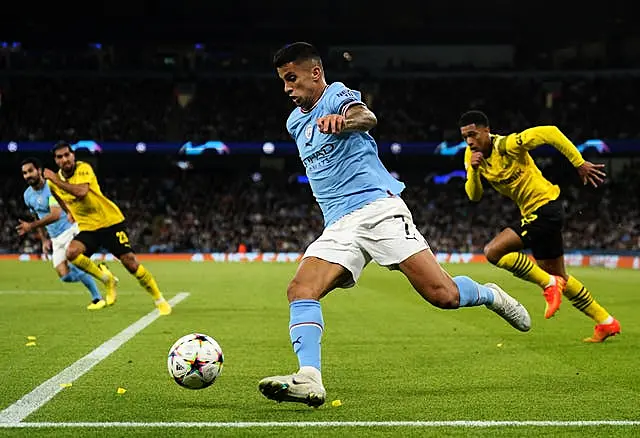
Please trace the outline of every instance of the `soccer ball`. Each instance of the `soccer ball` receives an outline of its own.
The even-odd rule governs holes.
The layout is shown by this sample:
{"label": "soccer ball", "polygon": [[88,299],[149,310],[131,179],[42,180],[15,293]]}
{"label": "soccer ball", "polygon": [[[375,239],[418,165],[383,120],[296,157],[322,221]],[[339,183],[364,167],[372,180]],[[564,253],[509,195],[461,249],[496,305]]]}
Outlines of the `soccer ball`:
{"label": "soccer ball", "polygon": [[218,343],[212,338],[204,334],[197,333],[194,333],[181,337],[171,348],[168,355],[168,370],[170,374],[179,385],[185,388],[192,389],[202,389],[212,385],[222,371],[224,358],[222,350]]}

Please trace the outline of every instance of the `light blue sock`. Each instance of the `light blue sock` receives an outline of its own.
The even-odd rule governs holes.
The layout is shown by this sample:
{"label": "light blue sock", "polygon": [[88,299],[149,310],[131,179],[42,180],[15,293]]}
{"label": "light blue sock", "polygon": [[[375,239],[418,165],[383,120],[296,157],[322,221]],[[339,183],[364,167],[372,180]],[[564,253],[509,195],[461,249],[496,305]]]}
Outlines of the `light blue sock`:
{"label": "light blue sock", "polygon": [[70,272],[66,275],[73,275],[74,279],[70,281],[78,281],[82,282],[89,291],[93,300],[98,300],[103,299],[99,291],[96,283],[92,276],[81,270],[75,266],[69,263]]}
{"label": "light blue sock", "polygon": [[294,351],[298,358],[300,367],[307,366],[312,366],[320,371],[321,353],[321,338],[324,326],[320,302],[315,300],[299,300],[290,303],[290,337]]}
{"label": "light blue sock", "polygon": [[457,276],[452,278],[458,287],[460,298],[459,302],[459,307],[471,307],[483,305],[491,305],[494,301],[494,292],[489,288],[478,283],[466,276]]}
{"label": "light blue sock", "polygon": [[72,272],[71,271],[64,275],[65,276],[60,277],[60,280],[64,282],[76,282],[77,280],[76,275]]}

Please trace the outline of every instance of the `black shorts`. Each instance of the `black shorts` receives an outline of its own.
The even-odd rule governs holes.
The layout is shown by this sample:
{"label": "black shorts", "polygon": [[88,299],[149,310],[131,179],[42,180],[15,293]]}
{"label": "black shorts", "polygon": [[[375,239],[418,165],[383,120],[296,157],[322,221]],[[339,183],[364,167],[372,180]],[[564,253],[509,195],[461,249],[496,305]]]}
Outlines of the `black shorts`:
{"label": "black shorts", "polygon": [[87,249],[84,254],[90,256],[103,248],[115,256],[119,257],[124,254],[134,252],[130,243],[126,230],[125,222],[123,222],[104,228],[99,229],[92,231],[82,231],[76,235],[74,239],[83,243]]}
{"label": "black shorts", "polygon": [[555,259],[564,255],[564,249],[562,233],[564,222],[564,210],[561,201],[557,200],[548,203],[539,208],[526,219],[522,217],[521,222],[511,228],[520,236],[524,244],[525,249],[531,249],[533,255],[536,260],[546,260]]}

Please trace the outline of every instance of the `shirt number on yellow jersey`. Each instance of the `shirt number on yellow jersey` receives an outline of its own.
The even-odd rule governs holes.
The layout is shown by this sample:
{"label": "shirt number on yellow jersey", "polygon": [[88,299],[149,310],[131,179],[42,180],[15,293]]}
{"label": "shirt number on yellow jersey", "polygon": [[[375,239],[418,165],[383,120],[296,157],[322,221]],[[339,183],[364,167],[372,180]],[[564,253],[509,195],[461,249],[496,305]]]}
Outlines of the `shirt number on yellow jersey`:
{"label": "shirt number on yellow jersey", "polygon": [[118,238],[120,244],[127,246],[129,245],[129,239],[125,231],[119,231],[115,233],[117,238]]}
{"label": "shirt number on yellow jersey", "polygon": [[529,224],[537,219],[539,217],[535,214],[531,214],[526,217],[523,217],[521,220],[521,227],[523,227]]}

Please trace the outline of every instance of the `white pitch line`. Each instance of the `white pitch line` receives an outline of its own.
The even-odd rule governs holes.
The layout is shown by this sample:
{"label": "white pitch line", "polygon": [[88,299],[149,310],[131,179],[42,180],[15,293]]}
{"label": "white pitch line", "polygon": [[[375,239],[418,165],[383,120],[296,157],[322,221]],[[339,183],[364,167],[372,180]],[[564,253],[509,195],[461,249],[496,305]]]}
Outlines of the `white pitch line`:
{"label": "white pitch line", "polygon": [[[64,388],[59,385],[66,383],[71,383],[86,373],[161,316],[156,309],[152,311],[77,361],[37,387],[7,408],[0,412],[0,427],[4,424],[15,424],[20,422],[45,404]],[[170,299],[169,303],[174,306],[189,296],[189,293],[183,292]]]}
{"label": "white pitch line", "polygon": [[640,426],[640,421],[620,420],[570,421],[485,421],[461,420],[459,421],[338,421],[316,422],[63,422],[59,423],[53,422],[30,422],[0,423],[0,428],[302,428],[315,428],[386,427],[432,428],[439,427],[484,428],[515,427],[589,427],[612,426]]}
{"label": "white pitch line", "polygon": [[[70,289],[68,290],[0,290],[0,295],[36,295],[40,296],[55,295],[86,295],[88,291],[79,289],[77,290]],[[123,290],[125,291],[118,290],[118,294],[130,294],[139,293],[139,291],[134,292],[133,290]]]}

